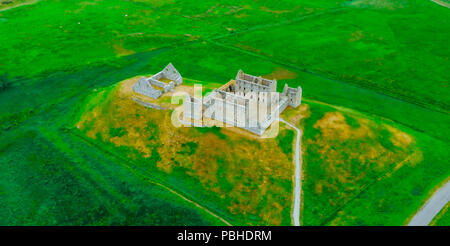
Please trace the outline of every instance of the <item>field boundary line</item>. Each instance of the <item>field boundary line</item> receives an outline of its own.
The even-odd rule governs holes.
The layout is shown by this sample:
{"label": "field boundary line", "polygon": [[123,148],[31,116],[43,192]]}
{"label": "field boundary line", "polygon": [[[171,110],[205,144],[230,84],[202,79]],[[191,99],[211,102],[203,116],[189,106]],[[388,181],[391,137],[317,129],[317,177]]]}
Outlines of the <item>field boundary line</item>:
{"label": "field boundary line", "polygon": [[262,25],[257,25],[225,34],[218,36],[219,35],[211,36],[211,38],[205,38],[205,40],[216,40],[224,38],[233,36],[244,33],[261,30],[268,28],[275,27],[292,24],[298,22],[311,18],[323,15],[336,13],[339,12],[350,11],[354,9],[350,8],[341,7],[339,8],[335,8],[327,9],[327,10],[315,13],[310,13],[304,14],[297,18],[285,20],[286,21],[275,22]]}
{"label": "field boundary line", "polygon": [[[292,64],[288,63],[272,58],[235,47],[231,46],[218,42],[210,40],[206,40],[207,42],[230,49],[243,53],[277,64],[299,71],[321,78],[327,80],[348,85],[349,86],[365,90],[383,96],[399,101],[403,103],[417,107],[427,111],[442,114],[444,115],[449,113],[440,110],[429,108],[423,105],[418,104],[392,96],[391,95],[382,93],[376,90],[371,89],[367,87],[360,86],[352,83],[342,81],[331,78],[325,76],[311,71],[305,68],[298,67]],[[382,115],[371,113],[383,118],[388,119],[411,129],[418,132],[425,133],[430,136],[441,141],[447,141],[439,137],[426,131],[399,121],[394,119],[388,118]],[[362,110],[358,109],[358,111],[369,113],[366,111]]]}
{"label": "field boundary line", "polygon": [[214,41],[212,39],[204,41],[223,47],[230,49],[256,57],[267,61],[300,71],[326,80],[345,84],[353,87],[370,91],[374,93],[394,99],[423,109],[428,111],[433,112],[444,114],[449,114],[450,111],[445,111],[439,108],[430,108],[427,103],[418,103],[406,99],[410,99],[410,97],[402,95],[393,95],[384,93],[372,86],[362,85],[344,81],[328,76],[322,74],[304,67],[300,67],[289,62],[284,61],[279,59],[275,57],[271,57],[267,55],[261,54],[226,44],[218,41]]}
{"label": "field boundary line", "polygon": [[233,225],[221,217],[215,214],[208,209],[202,206],[196,202],[191,200],[187,198],[181,194],[170,188],[160,183],[155,182],[151,180],[148,180],[149,182],[162,187],[172,193],[178,196],[184,200],[196,206],[209,214],[214,217],[220,220],[224,223],[229,226],[231,226]]}
{"label": "field boundary line", "polygon": [[369,188],[379,181],[383,180],[385,178],[389,175],[391,175],[397,171],[401,167],[398,167],[400,163],[405,163],[405,162],[410,160],[412,156],[416,154],[416,150],[414,152],[410,154],[403,159],[397,163],[392,165],[391,169],[383,173],[378,176],[371,182],[369,182],[362,186],[359,192],[352,197],[346,202],[337,208],[328,215],[323,221],[320,225],[323,226],[325,225],[333,219],[339,211],[343,211],[343,209],[356,199],[366,192]]}
{"label": "field boundary line", "polygon": [[80,134],[78,134],[72,129],[68,129],[69,133],[79,138],[85,142],[89,145],[117,159],[122,162],[123,166],[130,170],[130,172],[141,177],[149,182],[162,187],[166,189],[170,192],[191,203],[202,209],[209,214],[213,216],[228,225],[233,225],[218,215],[214,213],[209,209],[193,201],[195,199],[191,199],[186,197],[190,195],[184,193],[173,188],[170,188],[162,183],[158,178],[148,173],[137,168],[133,168],[128,164],[132,161],[127,160],[113,152],[98,145]]}

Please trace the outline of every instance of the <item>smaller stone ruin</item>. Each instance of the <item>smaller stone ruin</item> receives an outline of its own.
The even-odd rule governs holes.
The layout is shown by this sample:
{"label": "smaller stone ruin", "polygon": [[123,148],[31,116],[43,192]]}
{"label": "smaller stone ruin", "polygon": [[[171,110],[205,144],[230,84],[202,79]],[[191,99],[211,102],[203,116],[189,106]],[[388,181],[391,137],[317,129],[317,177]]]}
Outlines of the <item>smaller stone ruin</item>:
{"label": "smaller stone ruin", "polygon": [[173,90],[176,85],[181,85],[183,81],[182,77],[175,67],[170,63],[163,69],[163,70],[154,75],[149,78],[142,77],[133,87],[133,91],[140,94],[156,99],[160,97],[162,94]]}
{"label": "smaller stone ruin", "polygon": [[293,107],[294,108],[298,107],[301,103],[302,93],[302,89],[299,85],[298,88],[290,88],[286,83],[283,90],[283,91],[281,94],[282,96],[287,97],[288,102],[289,106]]}

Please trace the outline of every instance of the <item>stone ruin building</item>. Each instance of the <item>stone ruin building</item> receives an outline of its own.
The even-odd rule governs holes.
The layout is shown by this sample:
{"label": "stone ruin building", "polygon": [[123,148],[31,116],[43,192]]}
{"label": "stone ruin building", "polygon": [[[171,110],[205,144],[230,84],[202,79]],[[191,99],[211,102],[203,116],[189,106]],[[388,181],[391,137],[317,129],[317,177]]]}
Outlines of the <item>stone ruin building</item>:
{"label": "stone ruin building", "polygon": [[262,135],[265,131],[288,105],[295,108],[301,104],[302,90],[300,86],[297,88],[290,88],[286,83],[281,94],[276,91],[277,85],[277,81],[246,74],[240,69],[235,79],[214,90],[211,94],[203,98],[197,98],[187,95],[184,105],[184,110],[183,117],[186,119],[201,120],[206,118],[210,118],[232,126],[236,126],[245,129],[258,135]]}
{"label": "stone ruin building", "polygon": [[170,62],[163,70],[149,78],[142,77],[133,87],[133,91],[140,94],[156,99],[160,97],[162,94],[173,90],[176,85],[181,85],[183,81],[181,75],[173,65]]}
{"label": "stone ruin building", "polygon": [[[262,135],[267,128],[278,118],[279,114],[283,112],[288,105],[295,108],[301,104],[302,90],[300,86],[296,88],[291,88],[285,83],[282,93],[277,93],[277,81],[247,74],[239,70],[235,79],[221,86],[205,97],[196,98],[188,94],[184,102],[184,107],[183,118],[198,126],[203,126],[203,122],[199,124],[192,121],[201,121],[207,119],[212,119],[233,126],[239,127],[245,129],[258,135]],[[156,99],[166,92],[171,91],[178,85],[182,84],[183,80],[180,74],[170,62],[162,71],[148,78],[142,77],[133,87],[134,92]]]}

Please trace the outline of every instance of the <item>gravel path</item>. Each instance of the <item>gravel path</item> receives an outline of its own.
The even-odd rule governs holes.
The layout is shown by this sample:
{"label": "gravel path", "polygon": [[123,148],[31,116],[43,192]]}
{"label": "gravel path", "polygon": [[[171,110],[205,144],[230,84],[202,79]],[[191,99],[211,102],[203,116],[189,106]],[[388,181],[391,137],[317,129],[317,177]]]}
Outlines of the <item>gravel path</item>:
{"label": "gravel path", "polygon": [[301,168],[302,164],[300,156],[301,156],[301,147],[300,149],[301,142],[300,144],[301,138],[301,131],[296,127],[290,123],[289,123],[283,119],[280,118],[280,121],[295,129],[296,133],[295,154],[294,153],[295,167],[295,176],[294,199],[294,203],[292,215],[295,227],[296,226],[300,226],[300,214],[301,194]]}
{"label": "gravel path", "polygon": [[439,212],[450,200],[450,181],[448,181],[443,187],[439,188],[425,204],[415,215],[409,223],[408,226],[427,226],[432,220]]}

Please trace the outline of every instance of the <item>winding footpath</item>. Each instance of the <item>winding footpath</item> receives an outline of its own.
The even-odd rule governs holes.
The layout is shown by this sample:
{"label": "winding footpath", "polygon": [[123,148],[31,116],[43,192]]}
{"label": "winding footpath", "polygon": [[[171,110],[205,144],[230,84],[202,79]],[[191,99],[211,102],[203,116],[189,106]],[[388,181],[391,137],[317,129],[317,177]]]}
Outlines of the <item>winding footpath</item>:
{"label": "winding footpath", "polygon": [[407,226],[425,226],[429,225],[432,220],[439,212],[450,200],[450,180],[445,185],[438,189],[432,196],[425,204],[415,215],[411,220]]}
{"label": "winding footpath", "polygon": [[292,215],[294,224],[294,226],[300,226],[300,215],[301,193],[301,170],[302,164],[300,156],[301,154],[300,142],[301,140],[301,132],[297,127],[281,118],[280,117],[280,121],[286,124],[292,128],[297,132],[296,136],[295,151],[294,157],[295,163],[295,176],[294,199],[294,203]]}

